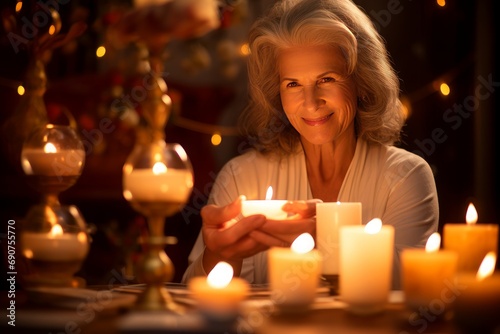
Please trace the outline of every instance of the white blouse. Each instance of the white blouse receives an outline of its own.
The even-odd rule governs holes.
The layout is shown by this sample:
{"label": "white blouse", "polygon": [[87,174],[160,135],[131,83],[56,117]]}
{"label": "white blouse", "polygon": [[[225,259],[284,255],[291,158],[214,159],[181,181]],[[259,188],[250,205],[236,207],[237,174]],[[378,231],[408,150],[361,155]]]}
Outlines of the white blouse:
{"label": "white blouse", "polygon": [[[381,219],[384,224],[393,225],[395,229],[395,246],[393,272],[393,289],[400,289],[400,254],[402,249],[410,247],[424,247],[427,239],[433,232],[437,231],[439,214],[437,192],[432,172],[428,164],[421,157],[400,148],[368,143],[364,140],[358,139],[354,156],[337,197],[340,202],[362,202],[362,223],[364,224],[376,217]],[[224,206],[235,200],[240,195],[245,195],[249,199],[265,199],[267,187],[272,186],[274,192],[273,199],[300,200],[313,199],[308,180],[304,152],[279,159],[273,159],[252,150],[229,161],[222,169],[218,175],[209,198],[209,203]],[[240,276],[252,283],[258,284],[267,282],[267,252],[262,252],[244,260]],[[190,264],[183,276],[183,282],[194,276],[206,275],[202,263],[204,244],[201,231],[189,257]]]}

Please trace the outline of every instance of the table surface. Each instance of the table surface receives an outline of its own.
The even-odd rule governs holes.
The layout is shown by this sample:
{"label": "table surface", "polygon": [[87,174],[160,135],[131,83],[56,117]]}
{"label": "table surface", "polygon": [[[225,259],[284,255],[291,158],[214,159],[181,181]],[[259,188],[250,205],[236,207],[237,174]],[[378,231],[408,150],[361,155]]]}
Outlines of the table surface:
{"label": "table surface", "polygon": [[[337,296],[330,296],[323,292],[317,296],[315,303],[308,309],[293,314],[280,312],[273,303],[269,295],[261,291],[251,296],[242,306],[242,311],[233,321],[225,322],[209,320],[199,312],[185,287],[167,285],[174,299],[186,306],[186,312],[182,316],[162,311],[141,311],[134,309],[134,302],[141,290],[141,286],[126,286],[122,288],[92,287],[85,289],[67,289],[35,291],[20,291],[16,294],[15,327],[16,332],[23,329],[30,333],[131,333],[228,333],[284,334],[305,333],[375,333],[394,334],[427,333],[460,334],[450,311],[437,316],[431,312],[423,313],[418,317],[416,312],[410,311],[405,307],[400,291],[392,292],[389,301],[382,312],[371,315],[358,315],[351,313]],[[1,323],[0,328],[13,329],[6,320]],[[3,312],[2,318],[7,320],[6,308],[2,306]]]}

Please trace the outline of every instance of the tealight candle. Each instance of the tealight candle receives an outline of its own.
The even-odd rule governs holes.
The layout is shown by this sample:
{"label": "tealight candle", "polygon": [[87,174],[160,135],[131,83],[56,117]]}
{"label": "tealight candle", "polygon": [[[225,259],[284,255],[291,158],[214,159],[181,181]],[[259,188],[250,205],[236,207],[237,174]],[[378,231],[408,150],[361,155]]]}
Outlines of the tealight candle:
{"label": "tealight candle", "polygon": [[269,219],[281,220],[286,218],[288,214],[282,210],[283,205],[288,201],[284,200],[272,200],[273,190],[271,186],[269,186],[266,193],[266,200],[246,200],[242,201],[242,215],[246,217],[252,215],[256,214],[260,214],[265,215]]}
{"label": "tealight candle", "polygon": [[341,226],[350,225],[362,225],[361,214],[361,203],[324,202],[316,204],[316,237],[317,247],[323,258],[322,275],[339,275],[339,231]]}
{"label": "tealight candle", "polygon": [[234,317],[238,310],[240,303],[248,296],[249,290],[249,284],[243,279],[237,277],[233,277],[233,269],[231,265],[225,262],[219,262],[206,277],[195,277],[190,280],[188,284],[188,288],[194,298],[198,303],[198,307],[208,315],[219,319],[230,318]]}
{"label": "tealight candle", "polygon": [[500,308],[500,274],[494,272],[496,260],[496,256],[495,252],[489,252],[482,261],[477,274],[463,273],[458,276],[456,291],[458,291],[454,305],[454,320],[462,333],[494,333],[496,329],[500,328],[500,319],[497,312]]}
{"label": "tealight candle", "polygon": [[354,313],[363,314],[370,314],[382,311],[388,300],[391,284],[394,242],[394,227],[387,225],[382,226],[381,219],[375,218],[364,226],[342,226],[340,230],[340,242],[339,293],[342,300],[347,303],[348,309]]}
{"label": "tealight candle", "polygon": [[308,307],[315,299],[320,277],[321,261],[321,256],[319,252],[314,249],[314,240],[310,234],[305,233],[298,236],[292,244],[290,248],[278,247],[271,248],[268,252],[268,268],[270,288],[272,292],[273,303],[283,309],[295,310],[297,311]]}
{"label": "tealight candle", "polygon": [[434,310],[439,310],[439,314],[434,313],[433,315],[442,315],[451,305],[452,300],[447,299],[452,293],[457,264],[457,255],[454,251],[440,250],[440,237],[439,233],[433,233],[428,240],[425,249],[404,249],[401,254],[401,267],[402,283],[406,305],[412,309],[417,310],[421,307]]}
{"label": "tealight candle", "polygon": [[497,251],[498,243],[498,225],[494,224],[476,224],[478,217],[477,211],[472,203],[470,203],[466,213],[466,224],[445,224],[443,229],[444,249],[457,252],[458,258],[457,270],[460,272],[477,272],[482,260],[487,253],[491,251]]}

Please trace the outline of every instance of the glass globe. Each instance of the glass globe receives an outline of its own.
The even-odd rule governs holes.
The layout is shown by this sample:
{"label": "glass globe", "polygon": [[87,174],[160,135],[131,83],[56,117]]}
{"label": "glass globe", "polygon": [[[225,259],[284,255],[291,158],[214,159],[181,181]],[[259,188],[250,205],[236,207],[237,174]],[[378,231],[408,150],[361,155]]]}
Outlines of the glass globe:
{"label": "glass globe", "polygon": [[171,280],[173,276],[174,268],[172,263],[164,251],[165,244],[171,243],[172,238],[164,237],[164,226],[166,217],[171,216],[180,211],[188,200],[193,187],[193,173],[191,164],[185,151],[179,144],[168,144],[162,139],[158,139],[149,143],[137,144],[124,165],[123,170],[123,195],[135,210],[147,217],[150,235],[144,243],[145,249],[136,268],[136,273],[139,281],[146,284],[145,290],[137,299],[136,308],[150,310],[167,310],[177,313],[182,313],[182,307],[175,303],[164,286],[164,282]]}
{"label": "glass globe", "polygon": [[82,173],[85,159],[85,153],[82,142],[74,129],[69,126],[48,124],[32,133],[23,144],[21,155],[21,165],[29,183],[43,195],[40,203],[31,207],[24,220],[20,234],[20,247],[22,255],[28,260],[31,272],[23,278],[27,286],[79,286],[84,285],[84,279],[72,277],[80,268],[89,250],[89,240],[85,222],[76,206],[65,206],[60,204],[58,197],[59,193],[74,185]]}

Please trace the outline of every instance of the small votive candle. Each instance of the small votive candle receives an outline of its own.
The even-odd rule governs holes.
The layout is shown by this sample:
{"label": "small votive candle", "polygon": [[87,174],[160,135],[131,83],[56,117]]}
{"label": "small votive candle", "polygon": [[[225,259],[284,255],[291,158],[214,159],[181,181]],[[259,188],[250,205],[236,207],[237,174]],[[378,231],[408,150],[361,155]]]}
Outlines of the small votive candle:
{"label": "small votive candle", "polygon": [[428,240],[425,249],[404,249],[401,254],[401,266],[402,284],[405,297],[405,302],[408,308],[415,310],[424,307],[433,311],[433,316],[439,316],[443,315],[445,311],[449,309],[454,298],[450,300],[448,297],[453,294],[457,262],[457,255],[454,251],[440,250],[440,237],[439,233],[433,233]]}
{"label": "small votive candle", "polygon": [[342,226],[340,230],[340,259],[339,282],[339,293],[342,300],[348,305],[347,309],[353,313],[362,314],[373,314],[383,310],[388,300],[391,284],[394,243],[394,227],[387,225],[382,226],[381,219],[375,218],[364,226]]}
{"label": "small votive candle", "polygon": [[265,215],[267,219],[281,220],[287,218],[288,213],[282,210],[282,208],[287,202],[287,200],[272,200],[273,190],[271,186],[269,186],[266,193],[266,200],[246,200],[242,201],[242,215],[246,217],[251,215],[260,214]]}
{"label": "small votive candle", "polygon": [[443,231],[443,243],[444,249],[454,251],[458,254],[457,272],[467,272],[476,273],[483,259],[488,252],[493,251],[497,252],[498,242],[498,225],[494,224],[476,224],[478,217],[477,211],[472,203],[470,203],[466,213],[466,224],[445,224]]}
{"label": "small votive candle", "polygon": [[272,298],[274,303],[283,310],[292,311],[300,311],[308,308],[310,304],[314,301],[319,283],[321,266],[321,255],[314,247],[314,240],[311,235],[307,233],[303,233],[296,238],[290,248],[278,247],[271,248],[268,252],[268,267],[270,288],[272,293]]}
{"label": "small votive candle", "polygon": [[246,299],[249,293],[249,284],[243,279],[237,277],[233,277],[233,269],[231,265],[225,262],[219,262],[206,277],[195,277],[190,280],[188,284],[188,288],[192,295],[193,299],[197,301],[199,309],[211,318],[222,320],[234,318],[237,314],[241,302]]}
{"label": "small votive candle", "polygon": [[458,274],[456,290],[456,300],[453,306],[454,312],[454,321],[462,333],[493,333],[500,328],[500,319],[499,315],[500,305],[500,273],[494,273],[496,260],[496,256],[495,252],[490,252],[484,258],[476,275],[469,273]]}

